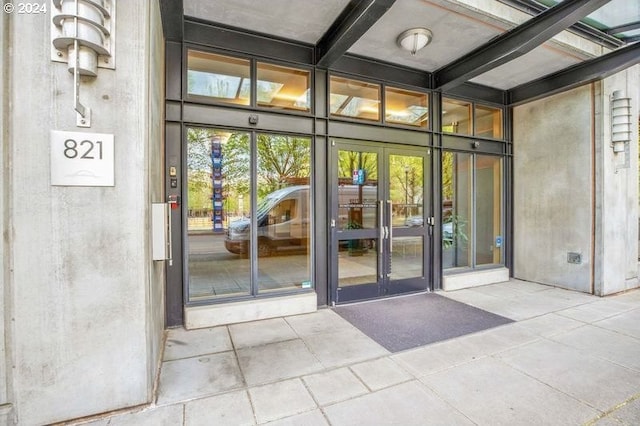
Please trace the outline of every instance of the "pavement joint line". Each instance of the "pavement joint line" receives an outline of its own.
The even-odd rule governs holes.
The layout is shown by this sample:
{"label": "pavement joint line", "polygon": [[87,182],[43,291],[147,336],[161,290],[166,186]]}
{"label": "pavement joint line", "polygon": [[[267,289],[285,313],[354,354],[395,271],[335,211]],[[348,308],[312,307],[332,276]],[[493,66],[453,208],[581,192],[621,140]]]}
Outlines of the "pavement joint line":
{"label": "pavement joint line", "polygon": [[593,426],[598,421],[612,414],[616,411],[630,403],[636,400],[640,399],[640,393],[637,393],[624,401],[618,404],[603,412],[598,416],[585,423],[584,426]]}

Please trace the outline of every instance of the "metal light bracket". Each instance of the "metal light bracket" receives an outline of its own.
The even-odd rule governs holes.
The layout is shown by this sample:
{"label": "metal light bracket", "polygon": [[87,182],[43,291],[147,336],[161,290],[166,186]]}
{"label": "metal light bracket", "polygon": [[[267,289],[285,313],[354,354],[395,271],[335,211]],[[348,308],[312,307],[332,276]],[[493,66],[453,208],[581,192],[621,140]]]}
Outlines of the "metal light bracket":
{"label": "metal light bracket", "polygon": [[69,72],[73,73],[74,87],[74,108],[76,112],[76,126],[81,127],[91,127],[91,110],[83,105],[80,101],[80,92],[81,76],[97,78],[99,67],[115,69],[115,56],[113,47],[115,38],[114,28],[115,18],[115,0],[50,0],[52,13],[51,32],[52,45],[51,58],[54,62],[67,62]]}

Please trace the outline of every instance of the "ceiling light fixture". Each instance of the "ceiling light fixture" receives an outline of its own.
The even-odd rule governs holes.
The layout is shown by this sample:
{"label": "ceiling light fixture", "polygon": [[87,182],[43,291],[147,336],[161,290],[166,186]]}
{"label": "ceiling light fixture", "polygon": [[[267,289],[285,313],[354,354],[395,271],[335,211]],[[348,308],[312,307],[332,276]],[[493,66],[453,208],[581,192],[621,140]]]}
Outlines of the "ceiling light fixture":
{"label": "ceiling light fixture", "polygon": [[431,42],[433,35],[431,31],[425,28],[412,28],[403,32],[398,36],[396,41],[398,46],[405,50],[409,51],[413,56],[418,51],[426,46]]}

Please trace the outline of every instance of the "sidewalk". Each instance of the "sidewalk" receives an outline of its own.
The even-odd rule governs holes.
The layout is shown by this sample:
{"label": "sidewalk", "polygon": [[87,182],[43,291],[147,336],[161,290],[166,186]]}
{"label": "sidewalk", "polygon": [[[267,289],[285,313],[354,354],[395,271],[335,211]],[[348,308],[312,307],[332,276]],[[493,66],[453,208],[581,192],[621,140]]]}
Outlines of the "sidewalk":
{"label": "sidewalk", "polygon": [[156,403],[145,409],[94,421],[91,425],[291,425],[583,425],[640,425],[640,291],[604,298],[516,280],[504,283],[440,294],[517,321],[513,323],[438,343],[393,354],[370,339],[330,309],[322,309],[315,313],[193,331],[169,330]]}

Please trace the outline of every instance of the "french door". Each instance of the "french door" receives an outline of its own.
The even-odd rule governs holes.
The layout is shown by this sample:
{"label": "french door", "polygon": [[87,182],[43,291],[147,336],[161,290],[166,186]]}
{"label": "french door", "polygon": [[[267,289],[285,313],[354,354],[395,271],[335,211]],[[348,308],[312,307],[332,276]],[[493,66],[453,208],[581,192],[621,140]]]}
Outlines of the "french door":
{"label": "french door", "polygon": [[429,149],[369,142],[365,143],[333,140],[331,150],[331,215],[331,287],[332,299],[336,304],[411,292],[427,290],[430,282],[429,262],[433,222],[430,199],[430,153]]}

